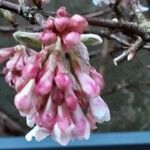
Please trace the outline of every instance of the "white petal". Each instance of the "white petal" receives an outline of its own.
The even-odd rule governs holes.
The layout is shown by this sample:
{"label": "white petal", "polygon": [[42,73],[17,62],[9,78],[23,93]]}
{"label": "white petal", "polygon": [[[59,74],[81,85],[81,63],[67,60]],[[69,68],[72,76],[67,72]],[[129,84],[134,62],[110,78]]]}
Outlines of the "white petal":
{"label": "white petal", "polygon": [[46,129],[40,128],[37,126],[35,126],[25,137],[27,141],[31,141],[34,136],[36,140],[39,141],[40,141],[47,137],[50,133],[48,133]]}
{"label": "white petal", "polygon": [[34,126],[35,122],[33,119],[29,119],[27,116],[26,120],[26,124],[31,128]]}
{"label": "white petal", "polygon": [[90,136],[90,125],[88,121],[86,119],[86,128],[83,138],[84,136],[84,139],[88,140]]}
{"label": "white petal", "polygon": [[107,105],[102,99],[99,95],[98,97],[94,98],[89,101],[90,105],[91,111],[96,120],[96,122],[101,123],[105,121],[109,121],[110,119],[110,113],[109,109]]}

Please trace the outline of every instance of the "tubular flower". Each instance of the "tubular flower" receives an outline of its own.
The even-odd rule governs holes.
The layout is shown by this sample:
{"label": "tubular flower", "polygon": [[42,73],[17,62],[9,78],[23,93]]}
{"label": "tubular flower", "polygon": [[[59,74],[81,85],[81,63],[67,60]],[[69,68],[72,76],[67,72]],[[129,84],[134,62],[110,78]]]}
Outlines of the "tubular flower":
{"label": "tubular flower", "polygon": [[21,116],[25,117],[29,127],[34,128],[25,136],[28,141],[32,140],[32,137],[39,141],[50,135],[54,140],[62,145],[67,145],[69,141],[76,138],[79,139],[89,139],[91,129],[96,129],[96,123],[100,123],[110,120],[110,113],[107,105],[99,95],[104,86],[104,81],[102,75],[97,72],[89,63],[89,57],[87,49],[80,37],[81,33],[87,28],[87,21],[80,15],[69,16],[64,7],[61,7],[57,12],[55,18],[48,18],[47,22],[44,25],[44,31],[39,34],[42,45],[42,50],[38,52],[24,46],[19,45],[12,48],[0,49],[0,61],[2,62],[8,60],[3,70],[7,83],[16,90],[17,93],[15,97],[14,103]]}

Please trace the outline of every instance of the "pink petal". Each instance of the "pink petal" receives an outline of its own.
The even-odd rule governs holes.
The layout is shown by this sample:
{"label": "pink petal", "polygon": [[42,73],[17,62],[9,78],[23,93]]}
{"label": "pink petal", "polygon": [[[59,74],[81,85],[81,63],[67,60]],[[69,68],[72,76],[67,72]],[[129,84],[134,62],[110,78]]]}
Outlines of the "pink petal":
{"label": "pink petal", "polygon": [[82,88],[85,93],[86,94],[90,97],[94,97],[98,96],[100,92],[100,88],[98,83],[93,80],[89,75],[83,72],[78,72],[76,73]]}
{"label": "pink petal", "polygon": [[9,59],[10,56],[15,52],[13,47],[9,48],[6,48],[0,49],[0,63],[4,62],[5,60]]}
{"label": "pink petal", "polygon": [[92,79],[93,79],[98,83],[99,83],[101,91],[104,87],[104,80],[102,75],[98,72],[97,72],[95,68],[91,67],[89,70],[89,74]]}
{"label": "pink petal", "polygon": [[43,111],[38,113],[36,116],[36,123],[38,126],[46,128],[49,132],[50,131],[52,130],[54,125],[56,122],[57,117],[56,116],[56,106],[52,103],[51,96],[49,96],[49,97],[45,106],[45,107]]}
{"label": "pink petal", "polygon": [[78,105],[76,110],[72,113],[73,117],[74,125],[75,123],[75,128],[73,134],[76,138],[81,139],[89,139],[90,133],[90,125],[88,121],[82,111],[79,105]]}
{"label": "pink petal", "polygon": [[15,69],[17,62],[18,64],[18,61],[22,53],[21,51],[16,51],[12,58],[10,58],[10,59],[6,64],[6,68],[8,68],[10,70],[14,70],[14,67]]}
{"label": "pink petal", "polygon": [[48,94],[51,90],[53,85],[54,72],[52,72],[49,70],[47,71],[46,71],[40,79],[38,83],[36,85],[36,92],[39,94],[44,95]]}
{"label": "pink petal", "polygon": [[57,72],[57,75],[55,77],[55,82],[58,88],[62,90],[66,89],[69,85],[70,84],[70,80],[67,74],[59,72]]}
{"label": "pink petal", "polygon": [[71,87],[68,87],[65,92],[65,99],[66,105],[70,111],[74,111],[76,109],[78,100],[74,92]]}
{"label": "pink petal", "polygon": [[38,55],[34,55],[29,58],[28,59],[26,64],[24,68],[23,69],[22,74],[23,78],[28,79],[30,79],[36,76],[38,71],[39,71],[39,70],[41,63],[41,57]]}
{"label": "pink petal", "polygon": [[70,134],[62,133],[62,132],[59,127],[57,123],[56,123],[53,130],[52,137],[55,141],[64,146],[66,146],[68,144],[71,139],[71,135]]}
{"label": "pink petal", "polygon": [[64,104],[59,106],[58,107],[58,118],[57,122],[59,127],[62,131],[67,133],[70,134],[72,129],[74,129],[71,127],[75,127],[73,125],[72,119],[68,110],[67,109],[66,105]]}
{"label": "pink petal", "polygon": [[35,83],[34,79],[30,80],[27,84],[15,97],[14,103],[15,101],[15,106],[16,106],[18,110],[23,111],[29,111],[31,109],[32,105],[32,99],[33,91]]}

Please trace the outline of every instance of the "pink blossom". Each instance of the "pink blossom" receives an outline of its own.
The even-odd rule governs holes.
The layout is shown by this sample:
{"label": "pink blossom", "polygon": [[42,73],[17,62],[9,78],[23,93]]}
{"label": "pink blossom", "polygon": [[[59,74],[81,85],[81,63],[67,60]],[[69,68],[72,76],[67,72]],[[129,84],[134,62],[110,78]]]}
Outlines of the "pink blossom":
{"label": "pink blossom", "polygon": [[55,26],[58,31],[61,32],[63,31],[68,27],[70,20],[68,17],[57,17],[59,18],[55,18],[54,21]]}
{"label": "pink blossom", "polygon": [[14,52],[14,48],[2,48],[4,49],[0,49],[0,63],[4,62],[5,60],[9,59],[9,58]]}
{"label": "pink blossom", "polygon": [[62,145],[67,145],[71,139],[72,137],[72,131],[74,130],[74,126],[75,127],[70,115],[68,111],[67,112],[67,107],[65,105],[61,105],[59,106],[58,107],[58,121],[54,126],[52,134],[52,138]]}
{"label": "pink blossom", "polygon": [[56,15],[61,17],[65,17],[69,15],[67,11],[66,12],[66,8],[62,6],[63,7],[61,7],[56,11]]}
{"label": "pink blossom", "polygon": [[79,105],[78,105],[76,110],[74,111],[72,115],[73,115],[73,120],[75,124],[75,128],[73,132],[73,134],[76,138],[81,139],[89,139],[90,133],[90,125],[88,121],[84,115]]}
{"label": "pink blossom", "polygon": [[87,29],[88,25],[88,23],[85,18],[77,14],[76,14],[72,16],[71,19],[69,27],[74,31],[81,33]]}
{"label": "pink blossom", "polygon": [[83,72],[77,72],[76,74],[78,78],[83,90],[85,93],[86,94],[90,97],[95,97],[99,95],[100,89],[99,84],[95,81],[87,74]]}
{"label": "pink blossom", "polygon": [[57,38],[57,37],[56,33],[49,31],[45,32],[43,32],[39,34],[39,37],[44,45],[49,45],[56,42]]}
{"label": "pink blossom", "polygon": [[15,97],[15,105],[19,111],[22,111],[27,112],[30,108],[31,110],[32,105],[31,104],[32,100],[31,102],[34,87],[35,83],[34,79],[33,79],[31,80],[27,83],[27,84]]}
{"label": "pink blossom", "polygon": [[66,90],[65,93],[65,99],[66,105],[70,111],[75,111],[77,107],[78,101],[78,100],[73,90],[72,91],[72,87],[69,86]]}
{"label": "pink blossom", "polygon": [[21,116],[26,118],[26,122],[29,127],[33,128],[26,136],[27,141],[31,141],[34,136],[37,141],[42,140],[48,136],[51,136],[54,140],[62,145],[66,145],[73,139],[89,139],[91,130],[96,128],[96,123],[100,123],[110,120],[110,113],[107,105],[99,95],[104,86],[103,76],[97,72],[94,68],[90,66],[87,47],[81,42],[80,35],[87,27],[87,22],[81,15],[75,15],[70,18],[64,7],[61,7],[57,12],[55,18],[48,18],[47,22],[44,25],[43,32],[39,34],[42,46],[42,49],[38,52],[27,47],[21,45],[11,48],[6,49],[6,53],[4,50],[0,51],[0,56],[1,62],[8,59],[6,65],[3,70],[6,82],[13,88],[15,89],[17,93],[14,100],[15,105]]}
{"label": "pink blossom", "polygon": [[55,104],[52,103],[52,100],[50,95],[46,103],[44,110],[40,110],[42,111],[37,114],[36,115],[35,120],[36,124],[40,127],[44,127],[45,128],[50,132],[52,131],[53,127],[56,122],[57,117],[56,116],[56,108]]}
{"label": "pink blossom", "polygon": [[94,79],[94,81],[96,81],[99,85],[100,87],[100,89],[101,91],[104,87],[104,80],[102,75],[96,71],[96,68],[95,70],[92,66],[89,70],[89,74],[92,79]]}
{"label": "pink blossom", "polygon": [[13,59],[11,59],[7,62],[6,67],[11,70],[13,70],[16,66],[22,53],[22,51],[17,51],[13,54],[15,55],[11,58]]}
{"label": "pink blossom", "polygon": [[31,78],[35,77],[40,68],[41,59],[39,55],[34,55],[30,57],[29,57],[27,61],[25,66],[24,66],[22,70],[23,70],[22,73],[23,78]]}
{"label": "pink blossom", "polygon": [[48,70],[49,71],[44,72],[44,74],[43,75],[37,83],[36,86],[36,92],[39,94],[44,95],[48,94],[51,90],[53,85],[54,72],[52,72]]}
{"label": "pink blossom", "polygon": [[58,88],[62,90],[66,89],[71,83],[68,72],[66,70],[68,69],[65,68],[63,60],[59,59],[58,61],[57,70],[55,78],[55,82]]}
{"label": "pink blossom", "polygon": [[110,114],[109,109],[107,105],[102,99],[99,95],[98,97],[91,99],[89,101],[91,112],[96,121],[96,122],[101,123],[103,123],[105,121],[109,121],[110,119]]}
{"label": "pink blossom", "polygon": [[79,42],[80,41],[80,37],[79,33],[75,32],[71,32],[69,33],[68,33],[64,35],[63,36],[62,38],[65,49],[71,49],[75,47]]}

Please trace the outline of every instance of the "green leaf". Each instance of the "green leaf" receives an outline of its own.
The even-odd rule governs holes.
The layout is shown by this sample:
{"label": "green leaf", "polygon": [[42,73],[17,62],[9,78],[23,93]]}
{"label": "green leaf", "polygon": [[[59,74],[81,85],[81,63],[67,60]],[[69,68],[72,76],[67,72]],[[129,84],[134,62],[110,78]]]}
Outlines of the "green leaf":
{"label": "green leaf", "polygon": [[95,34],[88,33],[90,34],[81,34],[81,40],[86,46],[91,45],[101,44],[102,42],[102,41],[101,37]]}
{"label": "green leaf", "polygon": [[40,49],[41,47],[41,43],[38,36],[39,33],[30,32],[18,31],[14,33],[13,36],[18,43],[19,41],[19,43],[29,47],[34,48]]}

